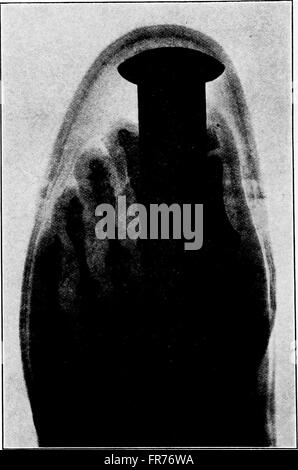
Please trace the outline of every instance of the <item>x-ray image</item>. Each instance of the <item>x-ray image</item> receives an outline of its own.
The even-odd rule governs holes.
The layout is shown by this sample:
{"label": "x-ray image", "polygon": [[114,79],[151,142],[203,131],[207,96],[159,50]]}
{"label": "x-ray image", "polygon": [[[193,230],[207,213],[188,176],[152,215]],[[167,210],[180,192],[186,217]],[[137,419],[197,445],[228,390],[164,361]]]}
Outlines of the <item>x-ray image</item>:
{"label": "x-ray image", "polygon": [[7,448],[31,447],[52,448],[244,448],[295,447],[295,337],[293,253],[293,189],[291,99],[291,2],[258,2],[138,3],[7,5],[2,8],[3,76],[4,89],[3,130],[4,380],[4,443]]}

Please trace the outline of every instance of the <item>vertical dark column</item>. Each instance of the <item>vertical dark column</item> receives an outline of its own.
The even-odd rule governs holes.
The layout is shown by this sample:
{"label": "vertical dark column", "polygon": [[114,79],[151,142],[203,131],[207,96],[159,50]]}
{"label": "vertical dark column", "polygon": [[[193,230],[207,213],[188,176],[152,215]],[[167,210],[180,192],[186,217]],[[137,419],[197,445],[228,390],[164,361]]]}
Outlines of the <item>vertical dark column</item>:
{"label": "vertical dark column", "polygon": [[199,182],[205,162],[206,154],[206,108],[205,85],[206,81],[212,80],[222,73],[225,67],[213,58],[195,50],[180,48],[162,48],[146,51],[135,56],[119,66],[119,71],[122,76],[138,85],[139,131],[140,139],[141,179],[138,184],[139,202],[143,202],[148,198],[148,203],[161,202],[167,203],[174,202],[192,202],[195,193],[196,202],[198,202],[198,192]]}

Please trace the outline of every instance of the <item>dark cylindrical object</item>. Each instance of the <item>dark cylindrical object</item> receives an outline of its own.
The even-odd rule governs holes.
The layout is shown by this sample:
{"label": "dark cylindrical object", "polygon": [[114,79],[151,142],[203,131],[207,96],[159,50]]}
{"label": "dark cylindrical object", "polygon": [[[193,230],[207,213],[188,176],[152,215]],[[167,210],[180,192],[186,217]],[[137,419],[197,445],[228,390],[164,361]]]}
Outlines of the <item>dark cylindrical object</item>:
{"label": "dark cylindrical object", "polygon": [[[150,193],[150,203],[177,201],[183,199],[189,203],[193,198],[191,191],[202,172],[206,157],[207,136],[206,131],[206,100],[205,83],[218,77],[224,71],[224,66],[215,59],[203,53],[191,49],[179,48],[159,48],[143,52],[127,60],[118,67],[121,76],[138,85],[139,136],[140,152],[140,164],[142,169],[143,179],[139,184],[140,197],[145,197],[145,193]],[[196,201],[198,197],[197,189],[200,185],[196,185]],[[168,180],[172,184],[165,184]]]}

